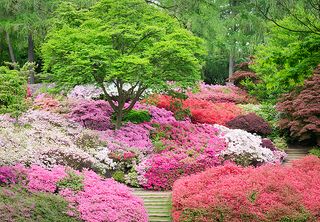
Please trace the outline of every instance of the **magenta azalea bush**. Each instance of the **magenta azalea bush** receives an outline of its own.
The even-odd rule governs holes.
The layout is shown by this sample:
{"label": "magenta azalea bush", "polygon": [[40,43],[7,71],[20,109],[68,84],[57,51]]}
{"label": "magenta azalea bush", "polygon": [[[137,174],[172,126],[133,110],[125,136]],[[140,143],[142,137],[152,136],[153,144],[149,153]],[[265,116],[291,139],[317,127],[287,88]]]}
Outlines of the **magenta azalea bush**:
{"label": "magenta azalea bush", "polygon": [[[45,169],[39,166],[34,165],[29,168],[24,167],[20,165],[9,167],[0,167],[0,184],[3,183],[7,184],[11,183],[16,184],[20,184],[32,192],[40,192],[57,193],[66,199],[69,204],[69,210],[68,215],[76,217],[79,221],[98,222],[102,222],[106,221],[113,222],[130,222],[135,221],[148,222],[148,217],[146,211],[143,206],[142,200],[131,193],[130,189],[123,185],[116,182],[112,179],[104,179],[92,171],[86,170],[82,172],[76,171],[60,166],[56,166],[50,170]],[[61,181],[65,180],[72,173],[82,179],[82,185],[80,190],[71,189],[80,181],[69,180],[69,185],[65,185],[64,187],[60,187]]]}

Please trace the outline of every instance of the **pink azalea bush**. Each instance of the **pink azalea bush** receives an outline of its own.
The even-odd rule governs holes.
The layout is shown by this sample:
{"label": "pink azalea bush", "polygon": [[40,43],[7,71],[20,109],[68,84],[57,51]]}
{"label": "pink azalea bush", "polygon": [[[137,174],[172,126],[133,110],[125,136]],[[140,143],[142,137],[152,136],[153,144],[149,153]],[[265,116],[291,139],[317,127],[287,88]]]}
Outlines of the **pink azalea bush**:
{"label": "pink azalea bush", "polygon": [[173,217],[174,221],[226,221],[230,222],[245,221],[259,222],[263,221],[267,222],[278,221],[319,221],[320,217],[320,193],[319,189],[320,183],[320,158],[309,156],[303,159],[295,161],[291,167],[285,167],[278,165],[267,165],[256,168],[245,168],[229,164],[209,169],[201,173],[179,179],[174,183],[173,190]]}
{"label": "pink azalea bush", "polygon": [[83,189],[76,191],[70,188],[59,187],[59,182],[66,178],[70,170],[62,166],[56,166],[50,171],[38,166],[34,165],[29,168],[26,168],[21,165],[17,165],[12,167],[0,167],[0,179],[7,175],[10,177],[5,180],[13,183],[18,183],[24,186],[31,192],[42,192],[57,193],[65,198],[69,203],[69,215],[76,217],[81,221],[96,222],[102,222],[106,221],[113,222],[130,222],[135,221],[148,222],[148,217],[146,211],[143,206],[143,203],[141,199],[132,195],[131,191],[125,186],[116,182],[111,179],[104,179],[102,178],[92,171],[85,170],[82,172],[74,171],[75,174],[81,176],[83,185]]}
{"label": "pink azalea bush", "polygon": [[203,83],[201,83],[199,87],[199,92],[195,93],[189,92],[187,94],[190,99],[205,100],[213,102],[222,103],[234,103],[241,104],[246,103],[253,102],[253,99],[249,97],[249,95],[243,90],[237,87],[232,85],[230,86],[214,85],[210,85]]}
{"label": "pink azalea bush", "polygon": [[209,125],[201,124],[193,124],[189,122],[175,122],[169,125],[160,125],[153,131],[152,136],[155,147],[157,153],[146,157],[137,167],[137,171],[139,175],[138,179],[143,187],[147,189],[164,190],[171,189],[173,182],[180,177],[184,175],[188,175],[205,170],[206,168],[218,165],[221,163],[220,154],[226,147],[225,141],[217,136],[218,130]]}
{"label": "pink azalea bush", "polygon": [[41,93],[36,96],[33,103],[33,106],[35,109],[39,109],[47,111],[52,111],[56,109],[60,106],[60,102],[49,95],[44,93]]}
{"label": "pink azalea bush", "polygon": [[109,129],[113,126],[112,125],[110,118],[113,112],[112,108],[111,107],[108,102],[101,100],[96,101],[94,100],[80,100],[76,102],[74,104],[69,115],[69,118],[74,121],[79,123],[84,127],[95,130],[99,130],[101,131]]}

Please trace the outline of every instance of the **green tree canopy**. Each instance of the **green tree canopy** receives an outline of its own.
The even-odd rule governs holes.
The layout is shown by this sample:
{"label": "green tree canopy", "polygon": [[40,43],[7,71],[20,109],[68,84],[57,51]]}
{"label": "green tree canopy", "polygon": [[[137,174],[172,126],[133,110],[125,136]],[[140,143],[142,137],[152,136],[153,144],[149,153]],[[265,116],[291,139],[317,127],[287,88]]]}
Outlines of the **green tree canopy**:
{"label": "green tree canopy", "polygon": [[[123,115],[132,109],[135,103],[146,89],[163,90],[169,87],[185,87],[190,86],[200,79],[201,75],[202,60],[205,50],[202,40],[180,26],[179,22],[172,18],[163,11],[153,6],[149,5],[144,0],[102,0],[88,11],[76,10],[69,4],[67,10],[60,9],[64,24],[59,23],[48,34],[46,43],[42,46],[42,51],[44,63],[44,69],[53,73],[49,76],[60,86],[69,88],[79,84],[95,83],[103,89],[106,99],[115,111],[117,118],[116,128],[120,126]],[[117,88],[118,95],[112,98],[105,88],[104,82],[114,83]],[[130,105],[125,108],[124,103],[130,99]],[[125,85],[131,85],[127,89]],[[172,80],[172,84],[167,83]]]}

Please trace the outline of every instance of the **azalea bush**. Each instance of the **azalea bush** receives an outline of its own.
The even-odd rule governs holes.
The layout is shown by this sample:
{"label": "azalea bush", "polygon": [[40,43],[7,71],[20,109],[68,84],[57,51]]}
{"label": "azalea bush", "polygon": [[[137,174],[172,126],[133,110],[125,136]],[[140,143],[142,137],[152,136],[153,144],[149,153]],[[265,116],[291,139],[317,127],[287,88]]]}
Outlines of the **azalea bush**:
{"label": "azalea bush", "polygon": [[35,109],[39,109],[47,111],[53,111],[60,107],[60,102],[51,96],[47,94],[43,93],[41,93],[36,96],[33,103],[33,108]]}
{"label": "azalea bush", "polygon": [[320,217],[319,213],[320,209],[320,199],[318,187],[320,186],[320,159],[310,156],[303,159],[294,161],[291,167],[285,167],[278,165],[267,165],[256,168],[245,168],[238,166],[228,164],[224,166],[215,167],[200,173],[179,179],[174,183],[173,190],[173,221],[235,221],[269,222],[276,221],[318,221]]}
{"label": "azalea bush", "polygon": [[[233,103],[215,103],[207,100],[201,99],[194,99],[190,98],[182,101],[182,105],[184,109],[189,109],[191,114],[191,118],[192,122],[197,123],[205,123],[225,125],[226,123],[242,113],[241,109]],[[172,108],[172,103],[177,100],[167,95],[158,95],[152,98],[151,103],[155,103],[158,107],[166,109],[176,113],[176,109]]]}
{"label": "azalea bush", "polygon": [[142,200],[132,195],[131,191],[125,186],[118,183],[111,179],[103,179],[92,171],[85,170],[82,172],[76,171],[60,166],[56,166],[50,171],[34,165],[29,168],[18,165],[13,167],[7,167],[3,170],[0,166],[0,178],[3,178],[3,171],[10,172],[10,177],[6,180],[14,184],[19,184],[35,195],[39,192],[43,192],[47,194],[56,193],[67,201],[67,211],[68,215],[74,217],[78,221],[98,222],[107,221],[129,222],[134,221],[148,221],[146,210],[144,209]]}
{"label": "azalea bush", "polygon": [[70,166],[77,169],[86,168],[93,168],[99,161],[86,151],[88,149],[96,149],[103,145],[97,141],[95,144],[90,143],[90,139],[83,134],[90,134],[90,131],[87,131],[78,124],[68,120],[60,115],[44,111],[34,110],[35,111],[30,111],[22,115],[17,122],[13,119],[4,116],[0,117],[0,157],[1,165],[10,165],[20,163],[27,165],[33,164],[37,164],[45,167],[50,168],[57,164]]}
{"label": "azalea bush", "polygon": [[282,163],[286,156],[284,152],[279,150],[275,147],[271,141],[265,142],[260,136],[254,135],[243,130],[237,129],[230,129],[226,127],[218,125],[213,125],[219,130],[221,138],[224,138],[227,144],[227,148],[220,154],[226,159],[231,160],[238,164],[245,166],[252,165],[261,165],[264,163]]}
{"label": "azalea bush", "polygon": [[113,112],[112,108],[111,107],[108,102],[101,100],[96,101],[94,100],[81,100],[74,102],[70,113],[69,114],[69,118],[74,121],[79,123],[83,126],[90,129],[96,130],[100,130],[102,131],[107,129],[112,128],[113,124],[111,122],[111,116]]}
{"label": "azalea bush", "polygon": [[156,154],[145,157],[137,167],[138,177],[140,184],[147,189],[164,190],[171,189],[173,182],[183,175],[188,175],[193,173],[202,171],[208,167],[216,166],[222,162],[218,155],[226,148],[225,141],[217,136],[218,130],[209,125],[201,124],[194,124],[187,122],[176,122],[170,125],[161,125],[155,126],[155,130],[153,130],[151,137],[155,148]]}
{"label": "azalea bush", "polygon": [[210,85],[202,83],[199,86],[199,91],[195,92],[188,92],[187,94],[190,99],[208,100],[208,101],[220,103],[226,103],[231,102],[229,103],[245,104],[250,102],[254,102],[254,99],[249,96],[245,91],[235,86],[231,85],[226,86],[220,85]]}

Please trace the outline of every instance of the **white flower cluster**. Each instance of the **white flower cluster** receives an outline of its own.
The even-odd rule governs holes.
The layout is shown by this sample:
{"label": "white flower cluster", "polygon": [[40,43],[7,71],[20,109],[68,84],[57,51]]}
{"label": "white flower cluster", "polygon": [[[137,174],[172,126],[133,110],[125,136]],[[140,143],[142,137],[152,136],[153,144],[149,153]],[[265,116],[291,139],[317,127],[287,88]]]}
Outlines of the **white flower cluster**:
{"label": "white flower cluster", "polygon": [[278,162],[278,155],[275,155],[274,152],[267,148],[261,147],[261,137],[247,132],[243,130],[237,129],[230,129],[226,127],[219,125],[215,124],[214,127],[218,128],[222,137],[226,140],[227,144],[227,149],[222,152],[221,155],[227,158],[234,160],[239,159],[244,157],[248,158],[248,161],[260,163],[273,163]]}
{"label": "white flower cluster", "polygon": [[109,158],[109,155],[111,151],[107,148],[109,147],[102,147],[98,148],[94,154],[93,154],[95,158],[99,160],[99,161],[104,163],[107,167],[107,169],[111,170],[115,170],[117,166],[117,164],[113,159]]}
{"label": "white flower cluster", "polygon": [[81,167],[79,168],[92,166],[99,161],[78,145],[76,143],[78,137],[84,129],[78,124],[52,113],[44,111],[34,110],[26,113],[17,121],[2,116],[0,119],[0,165],[10,165],[18,163],[31,164],[38,164],[43,166],[49,168],[56,164],[62,164],[74,167],[74,168]]}

